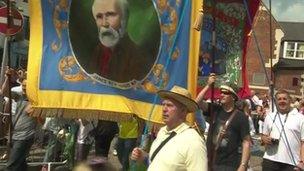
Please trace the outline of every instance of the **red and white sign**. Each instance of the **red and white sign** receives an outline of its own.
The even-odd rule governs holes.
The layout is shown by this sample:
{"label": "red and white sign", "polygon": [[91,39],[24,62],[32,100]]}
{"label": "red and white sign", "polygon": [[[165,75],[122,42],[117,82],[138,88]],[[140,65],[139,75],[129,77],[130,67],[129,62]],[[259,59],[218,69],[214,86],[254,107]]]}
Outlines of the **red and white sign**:
{"label": "red and white sign", "polygon": [[14,35],[21,31],[23,26],[23,17],[21,13],[16,9],[11,8],[11,13],[10,11],[11,17],[11,23],[9,27],[8,26],[7,21],[8,23],[7,16],[7,7],[1,7],[0,10],[0,33],[7,35]]}

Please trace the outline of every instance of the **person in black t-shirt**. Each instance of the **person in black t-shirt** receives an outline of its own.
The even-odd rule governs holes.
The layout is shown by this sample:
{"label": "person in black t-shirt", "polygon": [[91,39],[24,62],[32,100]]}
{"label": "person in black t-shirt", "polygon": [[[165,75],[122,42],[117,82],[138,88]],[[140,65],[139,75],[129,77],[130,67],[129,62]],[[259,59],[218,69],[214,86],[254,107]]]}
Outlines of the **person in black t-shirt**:
{"label": "person in black t-shirt", "polygon": [[[220,98],[220,104],[209,104],[204,101],[203,98],[205,94],[214,83],[216,79],[215,74],[210,74],[207,84],[198,95],[196,100],[200,108],[204,111],[204,115],[209,116],[211,119],[207,141],[208,156],[209,164],[209,170],[214,170],[219,171],[223,170],[228,171],[234,171],[236,170],[241,171],[246,171],[250,155],[250,139],[248,119],[246,115],[241,111],[237,110],[235,106],[235,102],[239,99],[235,89],[233,85],[224,85],[220,86],[221,93]],[[241,148],[241,156],[239,151]],[[212,107],[212,113],[210,109],[210,108]],[[226,129],[224,125],[227,125]]]}

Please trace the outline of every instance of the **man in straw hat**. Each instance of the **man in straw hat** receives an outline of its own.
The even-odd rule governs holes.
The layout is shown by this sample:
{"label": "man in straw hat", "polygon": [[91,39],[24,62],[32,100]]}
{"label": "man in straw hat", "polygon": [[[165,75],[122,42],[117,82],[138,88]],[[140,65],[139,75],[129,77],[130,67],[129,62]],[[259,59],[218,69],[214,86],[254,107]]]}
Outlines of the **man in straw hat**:
{"label": "man in straw hat", "polygon": [[[238,99],[237,91],[236,86],[232,84],[228,85],[224,85],[220,86],[220,104],[209,104],[202,99],[211,86],[215,82],[216,78],[215,74],[210,74],[208,79],[207,84],[198,95],[196,100],[203,111],[205,115],[210,117],[210,124],[207,141],[208,157],[209,162],[208,165],[210,170],[214,170],[219,171],[223,170],[228,171],[243,170],[243,171],[247,170],[248,163],[250,154],[250,139],[248,119],[246,115],[242,112],[236,109],[235,103]],[[240,155],[239,150],[240,144],[242,144],[242,152]]]}
{"label": "man in straw hat", "polygon": [[148,171],[156,170],[164,170],[168,171],[183,170],[207,170],[207,162],[206,147],[204,142],[197,132],[186,124],[186,119],[187,113],[196,111],[198,108],[197,103],[191,99],[191,95],[188,90],[178,86],[174,86],[170,91],[162,90],[158,91],[158,95],[162,98],[162,107],[163,115],[162,113],[163,120],[166,126],[162,127],[152,145],[149,154],[139,148],[135,148],[132,153],[131,159],[140,162],[144,162],[149,166]]}

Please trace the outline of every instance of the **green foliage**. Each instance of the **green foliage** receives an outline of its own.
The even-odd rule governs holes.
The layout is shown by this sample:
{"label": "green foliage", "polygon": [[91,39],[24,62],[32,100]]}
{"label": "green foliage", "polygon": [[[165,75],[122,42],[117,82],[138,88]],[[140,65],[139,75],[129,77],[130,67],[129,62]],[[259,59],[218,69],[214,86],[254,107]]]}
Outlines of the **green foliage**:
{"label": "green foliage", "polygon": [[152,0],[147,1],[139,0],[129,0],[129,9],[130,11],[127,29],[130,37],[135,43],[141,46],[143,46],[147,43],[152,41],[152,43],[155,38],[155,35],[159,35],[160,31],[160,30],[157,13],[155,8],[152,2]]}

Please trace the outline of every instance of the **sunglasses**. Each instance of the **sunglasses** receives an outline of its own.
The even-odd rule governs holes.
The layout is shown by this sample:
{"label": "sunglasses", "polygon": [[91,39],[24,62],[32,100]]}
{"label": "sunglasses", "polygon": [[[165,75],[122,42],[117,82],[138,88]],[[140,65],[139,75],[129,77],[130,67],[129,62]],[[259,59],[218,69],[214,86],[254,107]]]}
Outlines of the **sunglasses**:
{"label": "sunglasses", "polygon": [[221,91],[221,94],[228,95],[232,94],[231,93],[227,91]]}

